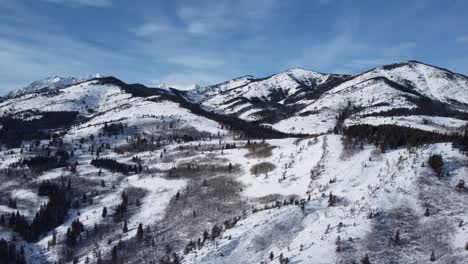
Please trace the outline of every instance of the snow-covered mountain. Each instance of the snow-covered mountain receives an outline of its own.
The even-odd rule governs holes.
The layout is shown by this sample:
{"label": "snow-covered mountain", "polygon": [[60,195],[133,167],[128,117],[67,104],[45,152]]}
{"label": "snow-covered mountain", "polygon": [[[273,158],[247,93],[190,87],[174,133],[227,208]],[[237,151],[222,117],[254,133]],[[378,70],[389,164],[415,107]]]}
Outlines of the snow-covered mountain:
{"label": "snow-covered mountain", "polygon": [[90,75],[91,76],[76,78],[78,77],[62,77],[56,76],[48,77],[42,80],[38,80],[31,83],[28,86],[12,91],[6,96],[11,97],[39,91],[42,89],[58,89],[62,88],[81,82],[95,78],[102,77],[98,74]]}
{"label": "snow-covered mountain", "polygon": [[244,76],[218,84],[185,91],[169,88],[149,88],[139,84],[128,84],[114,77],[66,78],[55,77],[33,83],[0,100],[0,261],[5,243],[15,245],[18,259],[24,257],[28,263],[321,263],[468,263],[468,187],[464,184],[468,179],[468,77],[437,67],[414,61],[378,67],[355,75],[325,74],[299,69],[292,69],[263,78]]}
{"label": "snow-covered mountain", "polygon": [[285,102],[288,98],[299,97],[309,92],[313,92],[318,87],[327,83],[345,78],[345,75],[324,74],[316,72],[295,68],[263,78],[256,78],[252,76],[247,76],[238,78],[219,84],[201,88],[193,91],[188,94],[188,98],[193,98],[195,102],[200,104],[207,109],[212,109],[224,114],[232,114],[242,119],[250,121],[258,121],[272,115],[280,108],[285,108]]}

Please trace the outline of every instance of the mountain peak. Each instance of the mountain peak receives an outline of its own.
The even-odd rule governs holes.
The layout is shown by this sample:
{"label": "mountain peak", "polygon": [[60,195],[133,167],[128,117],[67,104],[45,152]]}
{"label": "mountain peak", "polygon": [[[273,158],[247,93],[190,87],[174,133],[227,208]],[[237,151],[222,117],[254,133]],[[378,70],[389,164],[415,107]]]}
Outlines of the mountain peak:
{"label": "mountain peak", "polygon": [[13,97],[39,91],[43,89],[58,89],[84,81],[96,78],[102,78],[102,75],[98,74],[90,75],[83,77],[63,77],[55,75],[56,76],[50,76],[45,78],[41,80],[37,80],[32,82],[28,85],[22,88],[15,90],[11,91],[6,97]]}

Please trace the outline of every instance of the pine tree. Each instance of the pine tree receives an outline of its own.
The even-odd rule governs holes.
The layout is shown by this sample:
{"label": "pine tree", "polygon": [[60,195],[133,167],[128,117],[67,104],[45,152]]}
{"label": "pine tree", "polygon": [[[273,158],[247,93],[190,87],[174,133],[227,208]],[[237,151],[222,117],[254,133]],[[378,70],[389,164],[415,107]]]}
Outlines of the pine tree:
{"label": "pine tree", "polygon": [[361,264],[368,264],[372,263],[370,262],[368,254],[366,254],[364,258],[363,258],[361,262],[363,263]]}
{"label": "pine tree", "polygon": [[127,222],[125,219],[123,227],[123,232],[126,233],[128,232],[128,229]]}
{"label": "pine tree", "polygon": [[272,250],[269,257],[271,261],[274,259],[274,254]]}
{"label": "pine tree", "polygon": [[114,245],[112,249],[111,262],[113,264],[117,264],[118,262],[118,250],[116,246]]}
{"label": "pine tree", "polygon": [[179,200],[180,196],[180,192],[179,190],[176,194],[175,198],[177,199],[175,200]]}
{"label": "pine tree", "polygon": [[429,217],[430,215],[430,213],[429,208],[426,208],[424,215],[424,216]]}
{"label": "pine tree", "polygon": [[54,245],[56,245],[57,239],[57,232],[54,230],[53,232],[51,244]]}
{"label": "pine tree", "polygon": [[207,238],[208,240],[209,234],[207,230],[204,230],[203,235],[203,243]]}
{"label": "pine tree", "polygon": [[433,249],[430,256],[430,261],[433,262],[436,260],[435,253]]}
{"label": "pine tree", "polygon": [[394,238],[395,243],[399,243],[400,241],[400,230],[397,230]]}
{"label": "pine tree", "polygon": [[137,230],[137,239],[140,241],[144,240],[143,239],[144,234],[143,227],[142,223],[140,223]]}
{"label": "pine tree", "polygon": [[335,206],[336,205],[336,201],[337,199],[336,195],[333,195],[332,191],[331,193],[330,191],[328,203],[329,207]]}
{"label": "pine tree", "polygon": [[462,190],[465,188],[465,184],[464,180],[459,180],[458,184],[456,186],[457,189]]}
{"label": "pine tree", "polygon": [[107,215],[107,209],[104,205],[102,212],[102,216],[104,219]]}

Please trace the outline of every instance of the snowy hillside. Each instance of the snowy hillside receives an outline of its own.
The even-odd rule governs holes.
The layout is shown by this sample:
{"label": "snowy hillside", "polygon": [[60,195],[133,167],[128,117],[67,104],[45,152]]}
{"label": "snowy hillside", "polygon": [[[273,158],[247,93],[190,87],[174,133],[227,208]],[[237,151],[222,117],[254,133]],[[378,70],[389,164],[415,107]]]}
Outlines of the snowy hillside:
{"label": "snowy hillside", "polygon": [[379,67],[353,76],[317,73],[296,68],[263,78],[245,76],[219,84],[186,91],[145,87],[139,84],[127,84],[113,77],[100,77],[83,80],[55,78],[36,83],[3,99],[0,103],[0,262],[9,259],[6,263],[158,263],[167,264],[190,263],[310,263],[314,264],[349,263],[379,264],[410,263],[468,263],[468,138],[468,78],[441,68],[412,61]]}
{"label": "snowy hillside", "polygon": [[189,98],[197,98],[196,102],[201,104],[208,109],[213,109],[224,114],[234,114],[243,119],[251,121],[262,120],[262,114],[271,108],[275,109],[279,107],[277,104],[284,104],[284,99],[296,95],[313,90],[320,85],[334,78],[344,77],[340,75],[323,74],[296,68],[264,78],[257,79],[251,76],[242,77],[235,79],[216,85],[205,87],[194,91],[190,94]]}

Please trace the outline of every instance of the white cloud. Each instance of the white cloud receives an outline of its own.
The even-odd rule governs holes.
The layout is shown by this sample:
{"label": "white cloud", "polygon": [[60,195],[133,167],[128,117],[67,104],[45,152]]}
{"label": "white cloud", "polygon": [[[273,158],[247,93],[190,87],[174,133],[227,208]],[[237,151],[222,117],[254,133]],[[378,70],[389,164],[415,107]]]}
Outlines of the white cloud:
{"label": "white cloud", "polygon": [[463,35],[465,36],[459,36],[456,40],[457,43],[464,44],[468,44],[468,35]]}
{"label": "white cloud", "polygon": [[72,6],[82,6],[101,7],[107,7],[112,5],[111,0],[45,0],[45,1]]}
{"label": "white cloud", "polygon": [[258,0],[256,1],[243,0],[239,1],[207,1],[203,3],[199,3],[195,6],[189,5],[178,7],[177,14],[180,20],[185,24],[187,32],[194,35],[203,35],[219,33],[226,34],[233,29],[238,28],[246,30],[255,28],[262,24],[260,21],[268,17],[275,8],[276,0]]}
{"label": "white cloud", "polygon": [[185,66],[192,68],[198,69],[213,68],[218,67],[224,64],[225,62],[221,59],[211,57],[207,56],[187,55],[183,56],[178,56],[168,57],[167,60],[170,63]]}
{"label": "white cloud", "polygon": [[159,33],[167,32],[173,29],[171,25],[166,22],[158,21],[160,22],[150,21],[152,22],[147,22],[143,24],[136,29],[135,30],[135,34],[138,36],[142,37],[154,35],[154,34]]}
{"label": "white cloud", "polygon": [[155,80],[151,83],[155,86],[160,87],[170,87],[182,90],[188,90],[193,89],[197,85],[203,85],[201,86],[219,83],[228,79],[226,76],[217,75],[213,74],[209,74],[201,72],[189,72],[187,73],[173,73],[163,77],[159,80]]}

